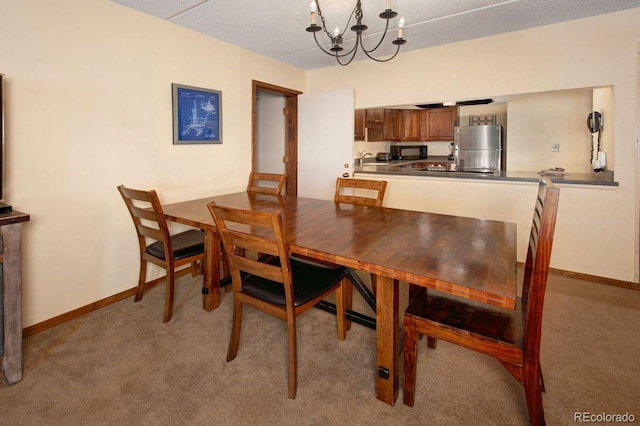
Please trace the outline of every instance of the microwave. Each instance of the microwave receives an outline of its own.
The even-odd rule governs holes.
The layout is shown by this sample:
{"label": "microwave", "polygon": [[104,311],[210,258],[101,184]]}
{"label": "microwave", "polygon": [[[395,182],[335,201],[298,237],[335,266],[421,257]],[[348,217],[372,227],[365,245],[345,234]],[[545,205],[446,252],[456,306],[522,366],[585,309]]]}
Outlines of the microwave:
{"label": "microwave", "polygon": [[391,160],[412,160],[427,159],[428,146],[424,145],[391,145],[390,150]]}

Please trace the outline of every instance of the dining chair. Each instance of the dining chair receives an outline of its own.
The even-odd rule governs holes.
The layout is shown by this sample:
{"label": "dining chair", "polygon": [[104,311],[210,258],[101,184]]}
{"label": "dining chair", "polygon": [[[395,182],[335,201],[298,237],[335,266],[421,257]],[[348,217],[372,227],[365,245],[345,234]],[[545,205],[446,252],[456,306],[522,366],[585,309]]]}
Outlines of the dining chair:
{"label": "dining chair", "polygon": [[515,310],[494,307],[486,304],[448,295],[421,287],[414,295],[404,313],[404,404],[410,406],[414,405],[418,335],[427,335],[429,348],[435,349],[438,338],[491,356],[497,359],[518,382],[524,386],[531,425],[545,425],[541,393],[545,391],[540,362],[540,344],[543,307],[559,198],[559,189],[546,179],[540,179],[524,271],[522,296],[517,298]]}
{"label": "dining chair", "polygon": [[[280,195],[285,184],[286,180],[286,174],[263,173],[251,172],[247,188],[247,192],[251,192],[276,195]],[[260,182],[267,184],[265,185],[260,185]]]}
{"label": "dining chair", "polygon": [[[194,277],[198,275],[202,269],[202,263],[204,259],[204,237],[202,231],[194,229],[170,235],[166,220],[157,193],[153,190],[148,191],[133,189],[121,185],[117,187],[122,196],[135,225],[139,244],[140,262],[139,280],[134,302],[141,301],[147,284],[146,277],[147,262],[150,262],[165,269],[166,273],[165,277],[166,283],[165,302],[163,323],[171,321],[174,295],[174,280],[178,275],[175,269],[191,263],[191,273]],[[182,272],[187,269],[184,268],[178,272]],[[148,240],[153,240],[150,244]]]}
{"label": "dining chair", "polygon": [[[345,272],[340,268],[329,268],[290,257],[290,251],[284,235],[282,218],[279,210],[268,211],[255,211],[230,208],[210,203],[208,207],[223,241],[223,245],[228,257],[232,278],[234,307],[232,332],[227,357],[228,362],[235,358],[238,350],[241,330],[243,305],[246,305],[287,322],[288,336],[288,398],[295,399],[297,389],[297,355],[296,318],[327,296],[335,292],[337,311],[338,338],[343,341],[346,337],[346,304],[344,288],[348,283]],[[240,254],[238,248],[263,254],[258,258],[246,257]]]}
{"label": "dining chair", "polygon": [[[387,182],[383,180],[378,181],[376,180],[342,178],[338,177],[336,183],[336,187],[334,197],[334,202],[378,207],[382,206],[387,184]],[[375,196],[369,197],[363,194],[366,192],[370,192],[372,196],[375,192]],[[345,189],[351,189],[353,193],[347,194]],[[355,195],[355,191],[359,191],[360,195]]]}
{"label": "dining chair", "polygon": [[[336,187],[334,197],[334,202],[359,205],[381,207],[383,202],[386,190],[387,182],[383,180],[352,179],[342,178],[338,177],[336,183]],[[374,295],[376,294],[377,284],[377,276],[371,273],[371,289]],[[351,271],[353,277],[357,278],[355,271]],[[360,195],[355,196],[356,192]],[[347,194],[350,189],[351,193]]]}
{"label": "dining chair", "polygon": [[[250,175],[246,191],[252,193],[256,193],[274,195],[281,195],[282,190],[286,181],[286,174],[263,173],[251,172]],[[222,263],[223,276],[229,276],[230,272],[228,262],[223,250]],[[226,292],[230,291],[230,286],[225,286]],[[245,256],[245,252],[239,249],[241,254]],[[260,185],[260,183],[266,183],[266,185]]]}

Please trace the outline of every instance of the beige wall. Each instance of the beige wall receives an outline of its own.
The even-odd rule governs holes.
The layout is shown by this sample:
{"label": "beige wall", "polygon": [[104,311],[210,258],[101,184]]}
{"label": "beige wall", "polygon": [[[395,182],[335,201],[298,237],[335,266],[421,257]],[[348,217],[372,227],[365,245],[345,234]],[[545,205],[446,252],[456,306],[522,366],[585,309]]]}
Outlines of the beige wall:
{"label": "beige wall", "polygon": [[[168,202],[244,189],[250,169],[251,147],[251,79],[255,79],[299,90],[305,89],[306,77],[303,71],[134,11],[106,0],[0,0],[0,71],[6,75],[7,99],[7,200],[18,210],[31,214],[31,221],[24,226],[23,258],[24,286],[23,317],[25,327],[136,286],[138,265],[134,227],[115,186],[121,184],[158,190],[162,201]],[[223,145],[172,146],[171,82],[222,90]]]}
{"label": "beige wall", "polygon": [[[616,188],[596,188],[562,185],[557,231],[551,266],[571,271],[637,282],[637,255],[635,251],[638,229],[635,130],[636,116],[636,49],[640,36],[640,8],[627,11],[400,54],[394,61],[385,64],[363,61],[344,67],[332,67],[308,72],[308,91],[322,91],[345,87],[354,87],[357,108],[460,100],[609,86],[613,88],[615,117],[607,118],[606,125],[612,129],[615,144],[613,151],[615,176],[620,185]],[[465,181],[391,179],[386,196],[386,206],[412,206],[417,209],[443,211],[470,216],[509,220],[519,224],[519,259],[523,261],[535,192],[533,184],[482,184]],[[593,51],[599,52],[594,62]]]}
{"label": "beige wall", "polygon": [[[592,109],[592,90],[575,90],[569,91],[550,92],[520,97],[509,101],[507,115],[509,123],[507,134],[507,169],[511,171],[538,171],[554,167],[561,167],[570,172],[589,173],[593,170],[590,162],[591,144],[590,133],[586,125],[586,117]],[[559,144],[559,152],[551,152],[551,144]]]}

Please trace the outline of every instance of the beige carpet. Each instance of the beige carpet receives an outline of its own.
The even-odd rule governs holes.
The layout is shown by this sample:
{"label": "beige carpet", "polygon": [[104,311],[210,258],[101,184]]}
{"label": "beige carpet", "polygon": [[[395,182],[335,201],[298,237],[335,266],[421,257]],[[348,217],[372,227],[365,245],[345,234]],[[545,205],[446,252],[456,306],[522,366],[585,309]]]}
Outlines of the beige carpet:
{"label": "beige carpet", "polygon": [[[440,341],[436,351],[426,349],[426,339],[420,342],[415,408],[404,407],[401,393],[394,408],[374,398],[375,332],[355,324],[344,342],[338,341],[334,317],[315,308],[298,319],[299,376],[297,399],[287,399],[286,368],[286,323],[246,308],[238,357],[231,363],[225,361],[230,328],[231,312],[230,293],[223,294],[221,308],[209,313],[201,309],[201,277],[179,279],[173,319],[169,324],[162,324],[163,287],[150,290],[138,304],[129,299],[24,340],[24,380],[12,387],[0,381],[0,425],[83,425],[87,424],[136,425],[322,425],[333,424],[364,425],[449,425],[453,424],[520,425],[528,424],[524,393],[518,383],[493,359]],[[632,413],[640,423],[640,292],[551,276],[544,313],[542,358],[545,383],[544,406],[548,425],[574,425],[574,412],[618,414]],[[405,285],[400,293],[406,298]]]}

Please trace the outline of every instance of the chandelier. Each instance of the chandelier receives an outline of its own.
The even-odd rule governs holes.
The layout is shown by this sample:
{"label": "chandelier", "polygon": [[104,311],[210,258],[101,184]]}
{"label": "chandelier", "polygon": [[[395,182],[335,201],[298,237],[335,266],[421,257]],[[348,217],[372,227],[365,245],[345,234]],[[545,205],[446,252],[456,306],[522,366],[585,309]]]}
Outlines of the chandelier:
{"label": "chandelier", "polygon": [[[356,5],[352,12],[342,34],[337,26],[332,34],[326,28],[325,19],[320,8],[319,0],[312,0],[310,5],[311,25],[305,29],[308,32],[312,32],[316,43],[321,50],[330,56],[334,56],[340,65],[345,66],[352,62],[359,48],[371,59],[378,62],[386,62],[392,60],[398,53],[401,45],[407,42],[402,38],[404,23],[404,17],[401,17],[398,24],[398,37],[391,43],[396,46],[396,50],[394,54],[386,59],[379,59],[372,56],[371,54],[380,47],[385,37],[389,27],[389,21],[397,16],[397,13],[391,9],[391,0],[386,0],[386,10],[380,13],[379,17],[386,20],[386,24],[385,29],[380,40],[374,48],[367,50],[362,43],[362,34],[368,27],[362,23],[363,15],[361,1],[357,0]],[[344,39],[344,34],[355,15],[355,24],[350,29],[356,33],[356,37],[354,45],[347,53],[342,46]],[[316,33],[322,31],[327,35],[330,40],[331,47],[328,51],[324,49],[318,41]],[[316,24],[316,13],[321,18],[322,26]]]}

